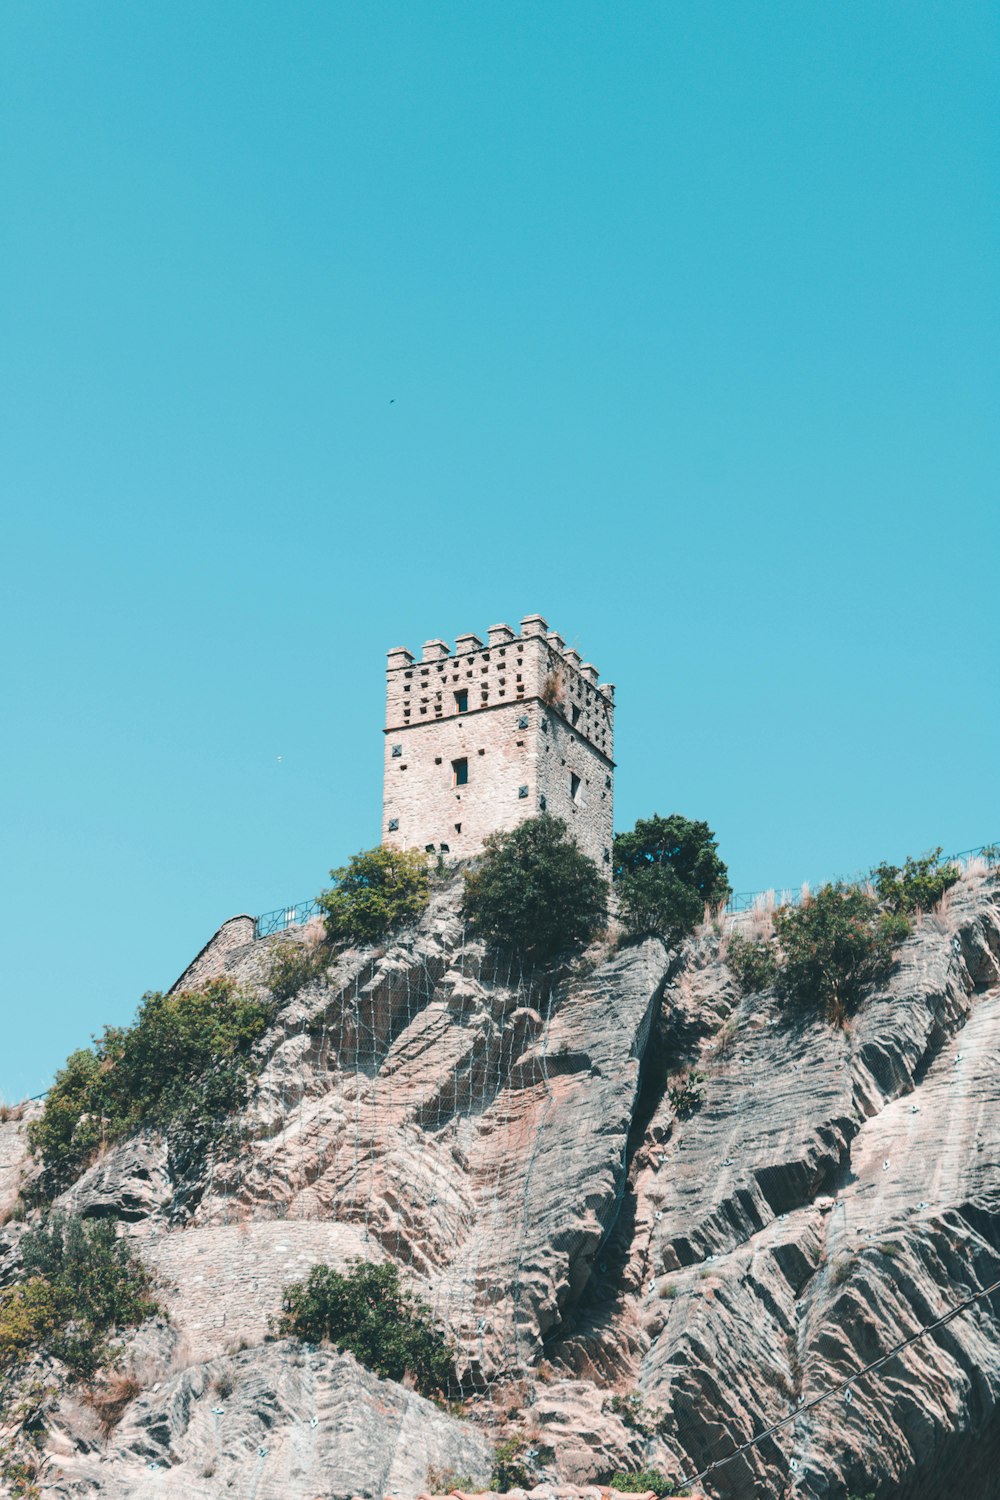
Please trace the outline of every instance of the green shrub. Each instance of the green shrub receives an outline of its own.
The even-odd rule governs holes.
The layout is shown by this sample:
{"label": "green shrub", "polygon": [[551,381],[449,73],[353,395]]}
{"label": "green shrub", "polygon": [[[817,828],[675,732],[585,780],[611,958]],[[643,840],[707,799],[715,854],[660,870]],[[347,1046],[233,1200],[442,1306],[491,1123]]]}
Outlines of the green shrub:
{"label": "green shrub", "polygon": [[108,1027],[91,1048],[72,1053],[49,1091],[42,1116],[28,1127],[29,1144],[43,1162],[42,1195],[51,1195],[78,1175],[102,1143],[116,1141],[147,1125],[159,1128],[181,1126],[190,1131],[213,1131],[217,1122],[241,1106],[247,1097],[251,1049],[273,1018],[274,1006],[241,993],[228,979],[214,979],[199,990],[146,994],[131,1028]]}
{"label": "green shrub", "polygon": [[774,919],[781,958],[775,982],[776,993],[787,1005],[824,1013],[829,1020],[840,1023],[852,1012],[870,989],[886,979],[894,966],[896,948],[910,930],[907,917],[883,910],[877,898],[866,891],[836,883],[822,887],[809,901],[797,908],[779,908]]}
{"label": "green shrub", "polygon": [[400,1381],[409,1373],[421,1393],[431,1396],[447,1390],[454,1377],[454,1355],[442,1331],[433,1323],[429,1307],[401,1288],[398,1269],[391,1261],[380,1265],[357,1263],[345,1274],[324,1265],[314,1266],[305,1281],[285,1287],[277,1332],[315,1344],[327,1338],[339,1348],[351,1352],[362,1364],[384,1378]]}
{"label": "green shrub", "polygon": [[726,952],[726,962],[736,978],[742,995],[762,993],[774,983],[778,967],[777,956],[774,945],[765,941],[749,939],[737,932],[729,940]]}
{"label": "green shrub", "polygon": [[512,830],[488,835],[478,867],[466,873],[462,912],[473,933],[498,949],[513,952],[542,967],[585,946],[607,922],[607,884],[594,863],[577,847],[562,820],[545,814],[525,821]]}
{"label": "green shrub", "polygon": [[369,944],[380,942],[398,927],[417,919],[429,900],[429,875],[426,855],[416,850],[403,851],[387,844],[352,855],[347,866],[330,871],[335,886],[320,893],[317,901],[325,915],[327,934],[332,943]]}
{"label": "green shrub", "polygon": [[494,1451],[490,1490],[496,1493],[503,1493],[512,1489],[526,1489],[534,1486],[535,1476],[531,1467],[522,1457],[527,1446],[525,1439],[515,1437],[506,1440],[498,1445]]}
{"label": "green shrub", "polygon": [[308,984],[321,976],[330,960],[329,947],[324,943],[308,944],[289,939],[285,939],[277,943],[273,949],[265,976],[265,982],[276,1002],[282,1004],[289,1000]]}
{"label": "green shrub", "polygon": [[608,1400],[606,1408],[618,1415],[624,1426],[646,1438],[652,1438],[656,1433],[663,1418],[663,1413],[658,1409],[649,1409],[638,1392],[633,1392],[627,1395],[615,1395]]}
{"label": "green shrub", "polygon": [[620,916],[626,931],[633,935],[657,933],[673,944],[689,934],[703,917],[706,905],[714,906],[728,898],[730,888],[726,866],[718,856],[715,837],[707,823],[675,815],[638,820],[632,832],[615,836],[613,861]]}
{"label": "green shrub", "polygon": [[704,1082],[704,1075],[700,1072],[693,1070],[687,1074],[679,1076],[668,1090],[669,1100],[680,1120],[687,1118],[701,1107],[705,1097]]}
{"label": "green shrub", "polygon": [[127,1242],[116,1237],[114,1222],[53,1215],[22,1237],[21,1250],[26,1279],[0,1294],[0,1368],[18,1364],[37,1351],[62,1359],[74,1376],[89,1379],[108,1359],[112,1351],[108,1339],[115,1331],[139,1324],[157,1311],[146,1270],[132,1257]]}
{"label": "green shrub", "polygon": [[947,889],[959,880],[961,872],[957,864],[940,862],[943,848],[939,847],[919,857],[907,856],[902,867],[882,862],[871,871],[871,877],[880,901],[887,910],[894,913],[910,914],[918,910],[928,911],[936,904]]}
{"label": "green shrub", "polygon": [[614,1474],[610,1481],[610,1487],[620,1492],[631,1493],[642,1493],[651,1492],[660,1497],[669,1497],[685,1495],[688,1491],[679,1491],[674,1483],[654,1470],[648,1469],[633,1473],[621,1471]]}

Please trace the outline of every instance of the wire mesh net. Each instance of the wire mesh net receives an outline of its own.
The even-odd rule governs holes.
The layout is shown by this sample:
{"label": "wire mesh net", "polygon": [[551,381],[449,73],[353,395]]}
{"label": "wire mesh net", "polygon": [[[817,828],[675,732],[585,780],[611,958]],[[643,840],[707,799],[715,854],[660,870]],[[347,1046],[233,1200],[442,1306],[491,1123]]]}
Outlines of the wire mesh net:
{"label": "wire mesh net", "polygon": [[[756,916],[718,917],[679,957],[651,939],[553,982],[471,939],[449,898],[440,895],[419,930],[380,953],[348,953],[308,980],[283,1008],[247,1112],[209,1145],[195,1205],[195,1225],[230,1229],[240,1276],[203,1316],[238,1333],[313,1263],[392,1259],[453,1342],[462,1391],[502,1413],[520,1409],[528,1464],[545,1474],[548,1455],[576,1428],[613,1469],[653,1470],[720,1500],[775,1494],[862,1497],[872,1492],[865,1456],[898,1437],[926,1392],[927,1497],[1000,1391],[1000,1339],[994,1314],[1000,1270],[1000,1202],[996,1201],[998,1081],[988,1062],[1000,1048],[1000,988],[970,957],[985,872],[972,867],[954,915],[925,932],[885,996],[876,996],[850,1032],[786,1026],[764,1000],[739,1001],[724,970],[726,936]],[[310,944],[308,927],[257,942],[234,973],[259,983],[282,943]],[[943,1119],[955,1123],[955,1151],[971,1158],[944,1169],[935,1141]],[[946,1055],[947,1037],[972,1027],[969,1054]],[[935,1101],[925,1120],[915,1091]]]}

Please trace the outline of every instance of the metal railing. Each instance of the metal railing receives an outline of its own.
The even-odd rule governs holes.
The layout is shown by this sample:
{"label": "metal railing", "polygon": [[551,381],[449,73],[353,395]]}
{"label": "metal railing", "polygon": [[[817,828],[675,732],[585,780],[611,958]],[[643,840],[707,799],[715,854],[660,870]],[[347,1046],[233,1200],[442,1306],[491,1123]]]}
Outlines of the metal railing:
{"label": "metal railing", "polygon": [[[803,890],[801,885],[797,888],[772,888],[750,892],[732,893],[726,904],[726,914],[734,914],[752,909],[756,906],[796,906],[801,903]],[[983,858],[990,867],[1000,866],[1000,843],[991,843],[949,855],[941,856],[940,864],[964,864],[974,858]],[[867,874],[843,883],[849,887],[863,887],[871,877]],[[827,882],[821,882],[817,885],[808,887],[815,890]]]}
{"label": "metal railing", "polygon": [[315,899],[297,903],[262,914],[255,918],[254,935],[255,941],[281,931],[301,925],[320,913],[321,909],[317,901]]}

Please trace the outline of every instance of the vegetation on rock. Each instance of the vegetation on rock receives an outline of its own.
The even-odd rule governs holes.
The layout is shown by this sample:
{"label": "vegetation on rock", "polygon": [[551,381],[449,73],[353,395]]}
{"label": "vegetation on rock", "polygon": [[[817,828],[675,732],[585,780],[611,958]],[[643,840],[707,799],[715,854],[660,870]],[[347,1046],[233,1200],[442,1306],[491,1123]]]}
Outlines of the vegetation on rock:
{"label": "vegetation on rock", "polygon": [[305,1281],[285,1287],[281,1312],[275,1324],[277,1333],[315,1344],[325,1339],[356,1357],[358,1361],[381,1377],[398,1381],[409,1375],[422,1395],[434,1396],[446,1391],[454,1379],[454,1354],[442,1331],[434,1324],[429,1307],[401,1287],[398,1267],[390,1261],[380,1265],[357,1262],[345,1274],[323,1264],[314,1266]]}
{"label": "vegetation on rock", "polygon": [[735,933],[729,939],[726,951],[726,961],[736,978],[742,995],[756,994],[768,989],[773,983],[778,969],[778,958],[774,944],[763,940],[746,938],[743,934]]}
{"label": "vegetation on rock", "polygon": [[692,1069],[689,1073],[680,1075],[669,1088],[668,1093],[671,1105],[680,1119],[688,1118],[700,1108],[705,1099],[704,1074]]}
{"label": "vegetation on rock", "polygon": [[28,1126],[29,1143],[44,1165],[38,1196],[51,1196],[80,1174],[103,1145],[125,1137],[146,1126],[163,1129],[175,1126],[209,1134],[247,1099],[251,1049],[273,1017],[274,1006],[251,997],[225,979],[212,979],[201,989],[165,995],[156,992],[145,995],[132,1027],[107,1027],[91,1047],[74,1052],[56,1076],[41,1117]]}
{"label": "vegetation on rock", "polygon": [[646,1438],[652,1438],[659,1430],[665,1416],[661,1409],[647,1407],[639,1392],[633,1392],[625,1395],[616,1394],[605,1402],[605,1408],[619,1417],[624,1426]]}
{"label": "vegetation on rock", "polygon": [[836,883],[822,887],[810,900],[799,907],[779,908],[774,919],[780,958],[774,985],[779,998],[789,1006],[823,1012],[829,1020],[841,1021],[854,1010],[871,987],[885,981],[895,965],[895,950],[910,930],[907,917],[884,909],[876,896],[863,889]]}
{"label": "vegetation on rock", "polygon": [[592,860],[577,847],[562,819],[544,814],[520,823],[514,830],[488,835],[478,867],[466,873],[462,911],[472,931],[495,948],[516,953],[529,962],[544,967],[583,948],[607,922],[607,884]]}
{"label": "vegetation on rock", "polygon": [[883,862],[872,869],[870,878],[880,901],[888,912],[910,914],[920,911],[929,911],[941,898],[945,891],[959,880],[961,872],[957,864],[941,862],[942,848],[938,847],[932,851],[919,857],[907,856],[902,867]]}
{"label": "vegetation on rock", "polygon": [[613,1475],[610,1481],[610,1488],[620,1492],[640,1494],[650,1492],[661,1497],[673,1497],[687,1495],[688,1491],[679,1491],[674,1483],[656,1471],[647,1469],[637,1472],[619,1471]]}
{"label": "vegetation on rock", "polygon": [[76,1377],[89,1378],[108,1361],[112,1351],[107,1338],[117,1330],[137,1325],[157,1311],[147,1272],[130,1252],[127,1242],[117,1237],[114,1222],[53,1214],[22,1236],[21,1251],[25,1279],[0,1294],[0,1368],[39,1351],[61,1360]]}
{"label": "vegetation on rock", "polygon": [[909,933],[913,914],[931,909],[960,877],[958,865],[941,862],[941,847],[919,857],[908,856],[901,867],[882,862],[871,871],[869,887],[832,882],[804,899],[799,907],[783,906],[774,913],[774,939],[751,939],[738,932],[730,938],[725,957],[744,994],[759,993],[773,985],[779,998],[793,1006],[822,1012],[831,1020],[842,1021],[859,1003],[867,991],[887,978],[893,967],[896,947]]}
{"label": "vegetation on rock", "polygon": [[718,855],[715,836],[707,823],[675,814],[638,820],[632,832],[615,836],[613,856],[614,876],[622,924],[630,935],[658,934],[673,945],[694,930],[708,906],[713,908],[728,898],[730,891],[727,868]]}
{"label": "vegetation on rock", "polygon": [[[0,1408],[5,1418],[0,1450],[0,1475],[14,1496],[37,1497],[46,1407],[64,1379],[90,1381],[116,1357],[114,1335],[158,1313],[147,1274],[108,1220],[86,1221],[74,1216],[51,1215],[21,1238],[24,1278],[0,1293]],[[41,1380],[33,1362],[39,1358],[61,1361],[63,1375]],[[123,1388],[137,1392],[136,1382],[125,1380]],[[111,1414],[103,1409],[102,1422]]]}
{"label": "vegetation on rock", "polygon": [[525,1455],[527,1444],[524,1438],[512,1437],[498,1444],[494,1451],[490,1490],[495,1493],[503,1493],[513,1489],[527,1489],[534,1485],[535,1477],[531,1466],[527,1461]]}
{"label": "vegetation on rock", "polygon": [[290,999],[308,984],[321,977],[331,958],[328,944],[324,942],[301,942],[288,938],[275,943],[265,977],[265,981],[275,1001],[282,1004]]}
{"label": "vegetation on rock", "polygon": [[330,871],[334,886],[321,892],[317,900],[325,915],[327,933],[331,942],[342,944],[364,944],[380,942],[397,928],[416,919],[426,906],[429,898],[429,874],[426,856],[417,850],[403,851],[388,844],[352,855],[347,865]]}

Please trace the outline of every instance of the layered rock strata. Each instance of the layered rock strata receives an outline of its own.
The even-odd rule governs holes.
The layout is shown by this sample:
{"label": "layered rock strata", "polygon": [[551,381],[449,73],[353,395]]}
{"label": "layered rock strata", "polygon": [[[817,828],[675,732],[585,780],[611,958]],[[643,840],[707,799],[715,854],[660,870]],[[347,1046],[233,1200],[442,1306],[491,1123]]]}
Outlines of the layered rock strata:
{"label": "layered rock strata", "polygon": [[[439,892],[418,928],[384,952],[349,952],[285,1006],[256,1056],[257,1083],[248,1109],[212,1150],[183,1159],[155,1136],[116,1146],[68,1192],[65,1207],[118,1218],[154,1271],[185,1368],[152,1381],[105,1442],[69,1400],[59,1414],[48,1482],[54,1494],[234,1493],[296,1496],[419,1492],[429,1481],[419,1468],[485,1479],[492,1439],[520,1439],[535,1479],[585,1484],[650,1465],[677,1479],[717,1464],[700,1487],[715,1500],[771,1495],[837,1500],[853,1495],[938,1500],[950,1474],[968,1475],[968,1494],[1000,1495],[994,1457],[1000,1426],[1000,1298],[984,1298],[868,1375],[862,1368],[1000,1277],[1000,913],[996,877],[969,874],[903,946],[894,976],[844,1029],[783,1016],[769,993],[740,999],[724,958],[732,923],[703,933],[672,954],[657,939],[630,945],[548,990],[532,975],[499,969],[462,931],[455,887]],[[393,1259],[454,1337],[468,1406],[461,1421],[360,1370],[346,1357],[267,1341],[283,1287],[320,1261],[342,1266],[356,1258]],[[228,972],[242,984],[265,985],[272,944],[265,941],[229,953]],[[681,1120],[671,1102],[670,1079],[694,1066],[705,1075],[703,1104]],[[206,1395],[218,1377],[238,1393],[229,1442]],[[735,1458],[733,1451],[790,1414],[794,1419]],[[16,1273],[16,1228],[7,1228],[7,1275]],[[400,1438],[410,1413],[431,1439]],[[383,1411],[382,1447],[366,1413]],[[856,1376],[834,1399],[811,1402]]]}

